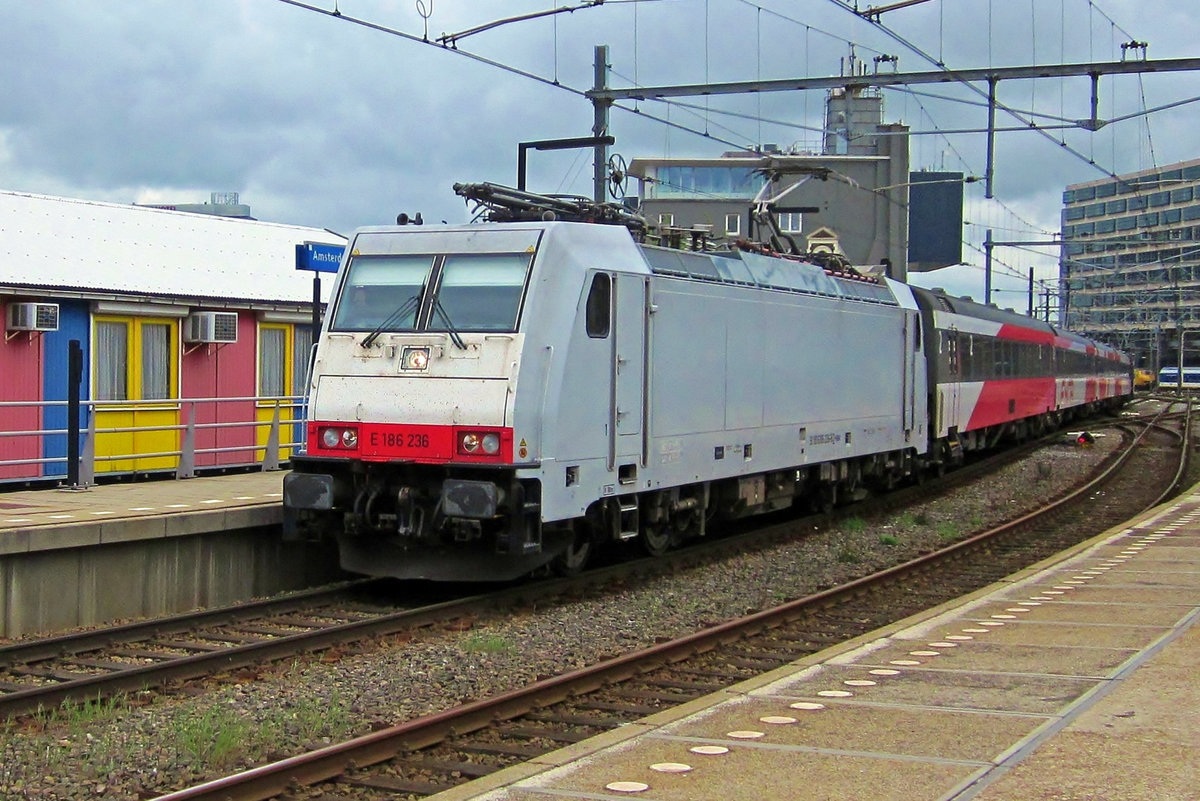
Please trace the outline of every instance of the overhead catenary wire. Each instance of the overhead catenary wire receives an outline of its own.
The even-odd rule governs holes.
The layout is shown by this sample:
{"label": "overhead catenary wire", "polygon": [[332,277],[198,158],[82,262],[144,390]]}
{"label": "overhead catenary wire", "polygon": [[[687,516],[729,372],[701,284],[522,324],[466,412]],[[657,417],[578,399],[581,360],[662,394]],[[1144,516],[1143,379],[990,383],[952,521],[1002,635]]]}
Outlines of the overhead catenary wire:
{"label": "overhead catenary wire", "polygon": [[[480,62],[547,85],[562,89],[578,96],[586,96],[585,91],[562,83],[557,77],[557,34],[555,38],[555,45],[556,51],[554,76],[549,78],[500,62],[460,48],[449,47],[444,43],[430,41],[425,37],[421,37],[393,28],[346,15],[339,10],[330,11],[299,0],[279,0],[287,4],[370,28],[418,43],[432,45]],[[815,31],[842,43],[846,43],[870,52],[880,52],[854,41],[808,24],[796,19],[759,5],[748,0],[738,0],[742,3],[758,10],[759,13],[765,12],[782,19],[804,27],[806,32]],[[1015,116],[1025,124],[1017,128],[1007,128],[1001,130],[1034,130],[1047,135],[1046,131],[1070,126],[1053,126],[1037,125],[1022,118],[1023,112],[1001,104],[997,105]],[[707,130],[708,121],[706,117],[706,130],[700,131],[676,123],[672,123],[677,129],[733,146],[743,146],[712,135],[711,131]],[[982,129],[957,129],[930,132],[920,131],[910,132],[910,135],[945,135],[955,133],[975,133]],[[883,28],[888,33],[927,60],[934,60],[918,48],[887,29]],[[642,113],[635,102],[633,109],[628,108],[615,104],[618,108],[635,113],[639,113],[649,119],[667,124],[666,120],[661,120],[653,115]],[[592,7],[600,4],[589,2],[576,7],[564,7],[554,11],[574,10],[579,8]],[[707,49],[707,12],[706,15],[706,50],[705,67],[707,76],[708,65]],[[504,22],[522,20],[531,15],[525,15],[500,21]],[[712,110],[709,106],[706,98],[706,113],[724,113],[718,110]],[[1095,164],[1093,159],[1090,163],[1115,178],[1114,174]],[[1053,140],[1069,150],[1074,150],[1065,144],[1065,140]],[[842,7],[846,7],[846,3],[841,0],[829,0]],[[725,128],[728,133],[750,139],[730,129]],[[1187,101],[1181,101],[1176,104],[1169,104],[1159,108],[1169,108]],[[779,121],[771,121],[762,117],[761,121],[768,121],[774,124],[786,124]],[[793,126],[809,130],[818,130],[810,126]],[[494,27],[494,23],[471,31]],[[1096,9],[1107,19],[1112,19],[1100,9]],[[944,68],[943,64],[939,61],[934,63]],[[449,41],[446,36],[441,38],[445,41]],[[551,12],[538,12],[542,15]],[[976,87],[966,84],[977,91]],[[926,115],[932,118],[926,109]],[[1130,117],[1126,116],[1119,119],[1126,119]],[[962,161],[961,154],[957,154]]]}
{"label": "overhead catenary wire", "polygon": [[429,46],[448,53],[452,53],[488,66],[555,88],[586,98],[586,92],[557,81],[469,51],[439,43],[401,30],[345,14],[336,9],[331,11],[301,0],[278,0],[276,1],[331,18],[401,38],[419,45]]}
{"label": "overhead catenary wire", "polygon": [[[559,43],[556,26],[554,43],[555,53],[553,77],[548,78],[469,51],[447,47],[443,44],[428,41],[427,37],[416,36],[396,29],[347,16],[339,11],[331,12],[300,0],[280,0],[287,4],[340,19],[421,44],[429,44],[512,74],[569,92],[574,95],[586,97],[587,93],[581,89],[564,84],[559,79],[557,50]],[[664,125],[668,130],[676,130],[700,137],[735,148],[753,150],[754,144],[747,144],[752,138],[725,126],[713,122],[711,117],[725,115],[740,116],[735,113],[713,108],[706,98],[704,113],[704,131],[671,118],[669,103],[666,119],[648,112],[634,101],[634,106],[629,107],[616,102],[613,107],[629,113],[636,114],[650,121]],[[806,40],[805,53],[805,63],[809,58],[808,37],[813,33],[845,43],[853,43],[851,40],[810,25],[747,0],[737,0],[743,4],[757,9],[756,18],[760,17],[765,13],[804,27]],[[761,145],[762,138],[761,127],[764,123],[813,132],[824,131],[823,127],[791,124],[765,117],[761,112],[762,101],[760,96],[759,103],[760,112],[756,115],[739,115],[749,120],[753,120],[759,125],[759,131],[752,141]],[[1155,111],[1187,104],[1200,98],[1176,101],[1153,109],[1146,109],[1143,86],[1143,111],[1113,118],[1111,122],[1147,116]],[[909,132],[912,136],[935,135],[943,137],[960,162],[966,165],[966,160],[946,135],[957,133],[959,129],[941,129],[932,131],[921,131]],[[1052,115],[1045,115],[1032,110],[1026,112],[1005,106],[1005,110],[1022,120],[1022,115],[1044,119],[1053,119]],[[706,1],[705,65],[706,77],[709,66],[708,2]],[[1021,222],[1032,225],[1013,209],[1007,206],[1002,199],[997,203],[1009,214]],[[1045,135],[1053,126],[1029,124],[1013,130],[1027,130],[1031,128]],[[1152,159],[1156,160],[1153,154],[1153,143],[1147,130],[1147,142],[1152,152]],[[637,58],[639,48],[635,45],[635,79],[638,67]],[[864,52],[880,52],[869,47],[858,44]],[[762,71],[761,50],[758,55],[757,70]],[[944,11],[943,4],[939,4],[939,18],[944,20]],[[756,34],[760,48],[762,32],[759,27]],[[975,133],[978,129],[961,129],[965,133]],[[1058,122],[1072,122],[1068,118],[1059,117]],[[922,108],[922,112],[933,121],[927,109]],[[1093,162],[1093,166],[1104,172],[1108,171]],[[674,103],[686,110],[686,104]],[[1098,9],[1096,10],[1108,19],[1112,19]],[[635,2],[634,13],[636,22],[637,6]],[[1067,147],[1065,140],[1059,144]],[[968,166],[968,172],[976,172]],[[1037,48],[1034,43],[1035,58]],[[807,92],[805,98],[807,106]]]}
{"label": "overhead catenary wire", "polygon": [[[1005,104],[997,100],[994,107],[1026,124],[1049,139],[1074,156],[1113,179],[1117,179],[1118,175],[1096,163],[1095,158],[1090,158],[1070,145],[1063,139],[1057,139],[1041,129]],[[879,30],[925,60],[948,73],[952,72],[947,67],[925,51],[878,20],[866,20],[871,24],[875,25]],[[826,0],[861,19],[854,7],[845,0]],[[986,92],[969,81],[958,79],[954,79],[980,96],[987,96]]]}
{"label": "overhead catenary wire", "polygon": [[[429,46],[445,52],[455,54],[538,83],[567,92],[582,98],[588,98],[585,91],[553,79],[512,66],[461,48],[447,46],[398,29],[347,15],[337,10],[331,11],[300,0],[276,0],[279,2],[389,35],[395,36],[417,44]],[[746,145],[714,136],[706,131],[702,131],[644,112],[638,108],[614,103],[613,107],[629,112],[661,124],[734,147],[742,148]]]}
{"label": "overhead catenary wire", "polygon": [[758,4],[749,0],[736,0],[741,3],[769,15],[804,28],[807,32],[815,32],[844,45],[848,45],[875,55],[886,55],[883,51],[872,48],[862,43],[812,25],[803,21]]}
{"label": "overhead catenary wire", "polygon": [[[706,118],[709,114],[715,114],[719,116],[729,116],[755,122],[770,122],[781,125],[787,125],[787,123],[773,121],[751,115],[743,114],[716,109],[710,109],[707,105],[703,105],[675,101],[673,102],[658,98],[649,98],[650,101],[660,102],[669,106],[673,105],[698,118],[705,119],[706,123],[723,130],[731,136],[740,137],[748,143],[753,138],[729,127],[714,123]],[[625,80],[630,80],[630,78],[616,70],[611,70],[612,74]],[[640,109],[636,101],[633,108]],[[633,86],[639,85],[634,82]]]}

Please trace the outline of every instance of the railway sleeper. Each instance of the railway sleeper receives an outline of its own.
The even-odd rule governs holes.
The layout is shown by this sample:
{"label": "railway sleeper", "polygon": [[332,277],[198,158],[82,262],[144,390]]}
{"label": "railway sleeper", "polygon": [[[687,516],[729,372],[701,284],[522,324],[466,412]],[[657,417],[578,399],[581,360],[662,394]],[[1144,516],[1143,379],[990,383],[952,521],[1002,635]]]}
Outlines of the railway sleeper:
{"label": "railway sleeper", "polygon": [[710,669],[703,667],[689,667],[683,672],[688,675],[715,679],[721,683],[717,689],[722,689],[732,684],[742,681],[747,675],[746,671],[735,672]]}
{"label": "railway sleeper", "polygon": [[640,690],[612,688],[609,693],[617,697],[635,700],[658,701],[669,704],[682,704],[694,699],[698,694],[663,693],[646,690]]}
{"label": "railway sleeper", "polygon": [[148,650],[132,648],[123,648],[110,652],[115,656],[133,659],[145,659],[160,662],[170,661],[175,658],[173,655]]}
{"label": "railway sleeper", "polygon": [[589,699],[586,704],[576,702],[577,709],[593,709],[640,717],[661,711],[661,707],[655,706],[620,703],[615,702]]}
{"label": "railway sleeper", "polygon": [[505,726],[498,729],[500,733],[506,736],[547,740],[566,743],[574,743],[581,742],[594,736],[595,732],[568,731],[561,729],[554,729],[543,727],[515,726],[509,727]]}
{"label": "railway sleeper", "polygon": [[232,645],[239,644],[248,644],[257,643],[265,641],[264,637],[260,635],[250,634],[239,634],[230,632],[224,633],[206,633],[205,638],[214,641],[228,643]]}
{"label": "railway sleeper", "polygon": [[358,777],[340,776],[336,781],[339,785],[369,789],[385,790],[397,793],[405,793],[425,796],[432,795],[453,788],[457,784],[438,784],[422,780],[393,778],[388,776],[366,776]]}
{"label": "railway sleeper", "polygon": [[97,659],[81,659],[78,658],[70,660],[71,664],[113,672],[119,672],[142,666],[140,664],[134,663],[128,663]]}
{"label": "railway sleeper", "polygon": [[779,666],[778,662],[771,660],[758,660],[749,658],[738,657],[726,658],[722,663],[736,667],[754,671],[764,672],[775,668]]}
{"label": "railway sleeper", "polygon": [[[239,624],[237,628],[241,631],[253,634],[260,634],[269,637],[285,637],[300,633],[296,628],[286,628],[282,626],[275,626],[267,624]],[[319,626],[310,628],[321,628]]]}
{"label": "railway sleeper", "polygon": [[225,650],[228,647],[210,643],[204,643],[196,641],[181,641],[174,640],[170,641],[153,641],[151,644],[165,648],[187,652],[208,653]]}
{"label": "railway sleeper", "polygon": [[13,666],[8,669],[13,675],[63,682],[71,682],[89,678],[98,674],[94,672],[73,671],[53,668],[22,666]]}
{"label": "railway sleeper", "polygon": [[325,628],[346,623],[358,618],[344,617],[340,615],[331,615],[326,618],[319,619],[310,617],[285,617],[273,618],[274,622],[281,626],[314,629]]}
{"label": "railway sleeper", "polygon": [[813,651],[799,648],[795,650],[783,650],[752,648],[748,648],[742,654],[742,656],[761,661],[765,663],[774,661],[781,665],[807,655]]}
{"label": "railway sleeper", "polygon": [[495,742],[461,742],[455,741],[451,744],[454,749],[467,753],[472,753],[515,757],[521,759],[528,759],[540,756],[546,753],[547,749],[534,746],[511,743]]}
{"label": "railway sleeper", "polygon": [[457,774],[472,779],[492,774],[498,770],[500,766],[479,762],[473,762],[442,760],[430,757],[414,758],[405,758],[404,765],[410,769],[433,771],[449,774]]}
{"label": "railway sleeper", "polygon": [[522,720],[527,720],[564,725],[610,728],[622,725],[626,722],[623,718],[617,718],[605,716],[585,715],[555,714],[547,712],[532,712],[523,716]]}
{"label": "railway sleeper", "polygon": [[656,686],[660,687],[694,691],[705,693],[715,692],[724,689],[727,685],[723,684],[670,679],[652,680],[654,679],[643,678],[642,682],[650,686]]}

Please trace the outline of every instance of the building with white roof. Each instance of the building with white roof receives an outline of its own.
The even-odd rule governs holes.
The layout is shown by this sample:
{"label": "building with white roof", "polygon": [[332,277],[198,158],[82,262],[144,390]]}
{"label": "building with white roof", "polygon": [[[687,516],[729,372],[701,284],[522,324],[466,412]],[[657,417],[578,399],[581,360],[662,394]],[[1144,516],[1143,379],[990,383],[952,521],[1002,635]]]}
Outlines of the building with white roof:
{"label": "building with white roof", "polygon": [[[145,207],[0,191],[0,306],[6,330],[0,350],[0,479],[44,478],[62,475],[69,380],[68,353],[73,339],[83,353],[82,395],[98,472],[131,473],[178,469],[187,425],[196,467],[260,462],[267,432],[255,424],[282,411],[288,421],[304,392],[312,332],[314,273],[297,270],[297,246],[307,243],[342,246],[341,236],[319,229]],[[325,302],[333,281],[320,281],[319,296]]]}

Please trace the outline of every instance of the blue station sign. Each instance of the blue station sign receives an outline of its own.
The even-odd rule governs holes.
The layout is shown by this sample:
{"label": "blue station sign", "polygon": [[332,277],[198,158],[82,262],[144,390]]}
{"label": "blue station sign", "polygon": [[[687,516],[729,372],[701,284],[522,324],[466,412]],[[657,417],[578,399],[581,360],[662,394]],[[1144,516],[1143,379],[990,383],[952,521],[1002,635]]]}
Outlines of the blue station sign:
{"label": "blue station sign", "polygon": [[296,269],[321,272],[336,273],[344,251],[344,246],[310,242],[296,245]]}

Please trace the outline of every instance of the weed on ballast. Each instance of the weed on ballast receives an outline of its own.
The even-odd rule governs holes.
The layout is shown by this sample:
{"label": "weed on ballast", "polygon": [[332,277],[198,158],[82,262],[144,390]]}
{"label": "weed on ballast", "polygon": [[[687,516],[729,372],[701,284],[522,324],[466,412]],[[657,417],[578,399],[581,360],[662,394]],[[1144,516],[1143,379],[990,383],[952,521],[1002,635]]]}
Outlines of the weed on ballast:
{"label": "weed on ballast", "polygon": [[469,653],[499,654],[512,652],[516,648],[513,644],[502,636],[475,634],[465,639],[462,645],[463,650]]}

